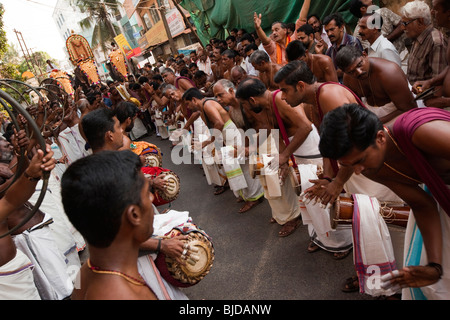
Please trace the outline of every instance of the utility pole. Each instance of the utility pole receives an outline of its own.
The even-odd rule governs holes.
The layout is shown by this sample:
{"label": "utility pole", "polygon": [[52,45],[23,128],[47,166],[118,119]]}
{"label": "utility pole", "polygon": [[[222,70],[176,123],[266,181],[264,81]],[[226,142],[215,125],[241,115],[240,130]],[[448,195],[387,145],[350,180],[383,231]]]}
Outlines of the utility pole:
{"label": "utility pole", "polygon": [[28,68],[33,70],[36,78],[39,82],[38,76],[41,76],[42,71],[40,69],[39,71],[39,75],[32,61],[32,56],[31,56],[22,34],[21,32],[14,29],[13,31],[15,32],[21,49],[24,57],[27,63]]}
{"label": "utility pole", "polygon": [[203,48],[205,48],[204,47],[197,33],[194,29],[192,25],[189,21],[180,7],[178,3],[178,0],[173,0],[173,2],[175,6],[182,16],[186,24],[187,24],[191,31],[193,33],[197,40]]}
{"label": "utility pole", "polygon": [[161,16],[163,23],[164,27],[166,31],[171,49],[171,51],[173,55],[177,55],[178,53],[178,51],[175,45],[175,43],[172,37],[166,18],[166,10],[164,6],[162,6],[158,9],[160,9]]}

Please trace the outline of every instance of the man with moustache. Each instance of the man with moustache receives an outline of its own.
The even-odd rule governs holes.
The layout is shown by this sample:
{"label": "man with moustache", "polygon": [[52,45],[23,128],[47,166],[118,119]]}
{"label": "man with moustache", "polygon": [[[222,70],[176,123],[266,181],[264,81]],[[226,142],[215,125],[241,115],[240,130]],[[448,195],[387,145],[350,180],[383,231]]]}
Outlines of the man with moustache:
{"label": "man with moustache", "polygon": [[315,35],[314,30],[312,26],[308,24],[306,24],[297,29],[297,30],[296,36],[297,34],[297,39],[295,40],[301,41],[306,49],[307,49],[309,53],[313,54],[318,53],[323,53],[320,51],[318,49],[316,53],[316,48],[317,42],[315,39]]}
{"label": "man with moustache", "polygon": [[[446,108],[450,107],[450,68],[449,65],[438,75],[428,80],[418,81],[413,84],[413,92],[418,94],[433,86],[438,86],[442,85],[442,96],[438,96],[425,100],[425,105],[431,107]],[[431,12],[435,19],[437,26],[450,29],[450,2],[443,0],[433,0],[432,4],[433,7]],[[447,46],[447,62],[450,62],[450,46]]]}
{"label": "man with moustache", "polygon": [[382,122],[386,123],[402,113],[411,109],[417,107],[414,97],[410,90],[406,76],[401,69],[396,63],[381,58],[371,57],[367,57],[366,53],[352,46],[346,46],[339,51],[336,57],[337,66],[344,72],[343,83],[361,98],[366,106],[379,117]]}
{"label": "man with moustache", "polygon": [[362,40],[367,40],[370,45],[368,48],[368,56],[382,58],[394,62],[401,67],[402,62],[399,54],[392,42],[387,39],[382,35],[381,30],[383,24],[383,20],[381,16],[377,13],[364,15],[358,22],[359,30],[359,34]]}
{"label": "man with moustache", "polygon": [[[238,129],[241,129],[240,133],[242,134],[247,128],[246,122],[238,100],[235,98],[235,88],[232,82],[226,79],[222,79],[215,83],[213,89],[216,100],[224,107],[228,107],[228,112],[231,119]],[[246,212],[258,204],[263,200],[264,192],[263,188],[260,183],[259,179],[251,178],[249,170],[249,144],[248,137],[241,137],[241,141],[245,143],[244,154],[242,156],[246,161],[240,165],[247,183],[247,188],[239,190],[239,196],[245,203],[243,207],[239,210],[239,213]]]}
{"label": "man with moustache", "polygon": [[323,25],[325,26],[325,30],[332,45],[327,49],[326,54],[332,58],[334,64],[338,74],[338,79],[342,84],[342,79],[343,75],[342,71],[338,69],[335,59],[338,51],[342,46],[353,46],[357,47],[361,52],[363,49],[361,44],[358,39],[345,32],[345,22],[342,17],[339,13],[333,13],[325,18],[323,21]]}

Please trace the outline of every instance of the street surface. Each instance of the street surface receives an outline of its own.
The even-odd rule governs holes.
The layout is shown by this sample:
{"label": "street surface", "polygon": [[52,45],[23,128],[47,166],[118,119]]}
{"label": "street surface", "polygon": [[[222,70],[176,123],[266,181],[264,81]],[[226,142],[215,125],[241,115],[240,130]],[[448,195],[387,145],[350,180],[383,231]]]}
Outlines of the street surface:
{"label": "street surface", "polygon": [[[271,210],[267,199],[246,213],[237,213],[243,203],[238,203],[232,191],[228,190],[220,195],[213,195],[214,187],[207,184],[201,164],[188,164],[174,165],[171,159],[171,141],[161,139],[154,134],[142,139],[158,146],[163,154],[163,167],[174,171],[180,178],[180,193],[178,198],[169,205],[158,207],[160,212],[168,207],[178,211],[188,211],[194,222],[212,237],[215,251],[215,259],[210,273],[199,283],[183,290],[191,300],[372,300],[376,298],[356,292],[346,293],[340,291],[344,280],[355,274],[352,253],[342,260],[333,259],[332,254],[322,250],[312,253],[306,251],[309,239],[306,225],[302,225],[292,234],[284,238],[277,236],[281,226],[270,223]],[[396,232],[401,236],[402,230]]]}

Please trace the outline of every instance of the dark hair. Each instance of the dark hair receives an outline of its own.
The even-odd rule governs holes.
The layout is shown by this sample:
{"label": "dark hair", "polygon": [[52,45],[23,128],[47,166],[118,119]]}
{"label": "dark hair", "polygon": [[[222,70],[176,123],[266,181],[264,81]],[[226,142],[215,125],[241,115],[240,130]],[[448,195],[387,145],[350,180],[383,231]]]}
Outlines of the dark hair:
{"label": "dark hair", "polygon": [[89,244],[95,247],[104,248],[109,246],[115,238],[120,228],[123,212],[130,205],[141,203],[141,191],[145,183],[145,178],[140,172],[142,164],[138,156],[129,150],[124,151],[103,151],[80,159],[71,164],[62,176],[61,185],[61,194],[64,210],[73,226],[79,231]]}
{"label": "dark hair", "polygon": [[288,85],[294,86],[300,81],[304,82],[308,84],[312,84],[316,82],[316,78],[305,62],[299,60],[295,60],[290,62],[284,66],[275,74],[274,79],[275,83],[279,83],[283,81]]}
{"label": "dark hair", "polygon": [[293,61],[306,55],[306,50],[302,42],[298,40],[294,40],[289,43],[285,50],[286,52],[286,56],[288,61]]}
{"label": "dark hair", "polygon": [[244,52],[246,52],[246,53],[250,51],[250,50],[254,50],[254,51],[258,50],[258,46],[254,43],[251,43],[244,48]]}
{"label": "dark hair", "polygon": [[200,99],[200,100],[204,98],[203,94],[201,92],[198,88],[194,87],[192,87],[185,91],[182,97],[183,100],[186,101],[192,101],[193,98]]}
{"label": "dark hair", "polygon": [[352,14],[353,15],[357,18],[361,18],[362,16],[362,14],[360,10],[363,7],[365,7],[361,0],[352,0],[352,1],[350,4],[349,10]]}
{"label": "dark hair", "polygon": [[228,40],[232,40],[230,41],[236,42],[236,37],[231,35],[227,37],[226,40],[227,41]]}
{"label": "dark hair", "polygon": [[297,29],[297,32],[303,32],[307,35],[309,36],[310,34],[314,34],[314,29],[311,25],[307,24],[305,24],[303,25]]}
{"label": "dark hair", "polygon": [[343,71],[347,69],[357,58],[362,56],[362,53],[360,49],[354,46],[348,45],[349,46],[345,46],[341,47],[337,53],[335,60],[337,67]]}
{"label": "dark hair", "polygon": [[325,26],[334,20],[335,22],[336,26],[340,27],[344,25],[345,23],[345,22],[340,13],[336,12],[334,13],[333,13],[324,18],[323,23],[324,27]]}
{"label": "dark hair", "polygon": [[314,13],[310,14],[307,16],[307,22],[310,18],[315,17],[320,23],[320,18],[318,14]]}
{"label": "dark hair", "polygon": [[239,83],[239,84],[236,90],[236,98],[240,99],[247,100],[251,97],[257,97],[261,96],[265,93],[267,89],[263,82],[257,78],[248,78]]}
{"label": "dark hair", "polygon": [[182,68],[180,71],[180,76],[186,77],[190,78],[191,75],[189,69],[187,68]]}
{"label": "dark hair", "polygon": [[280,24],[281,28],[286,29],[287,29],[287,24],[283,22],[279,21],[274,21],[276,22],[273,22],[271,26],[272,26],[278,23]]}
{"label": "dark hair", "polygon": [[93,102],[96,100],[97,96],[101,95],[101,93],[96,91],[89,93],[86,95],[86,99],[88,100],[89,104],[95,103]]}
{"label": "dark hair", "polygon": [[287,23],[286,25],[288,30],[290,30],[294,32],[295,30],[295,23]]}
{"label": "dark hair", "polygon": [[234,50],[227,49],[225,50],[221,53],[222,56],[226,56],[231,59],[234,59],[236,56],[236,54]]}
{"label": "dark hair", "polygon": [[198,79],[202,77],[203,76],[207,76],[207,75],[204,71],[200,70],[199,70],[197,71],[196,71],[193,77],[194,79]]}
{"label": "dark hair", "polygon": [[138,113],[139,109],[134,103],[126,101],[120,101],[116,106],[114,110],[115,115],[118,119],[121,124],[129,118],[132,118]]}
{"label": "dark hair", "polygon": [[159,74],[154,75],[152,76],[152,80],[160,81],[162,82],[164,81],[161,75]]}
{"label": "dark hair", "polygon": [[148,77],[144,76],[140,76],[138,80],[139,84],[143,85],[142,84],[149,82],[149,81]]}
{"label": "dark hair", "polygon": [[241,42],[244,40],[246,40],[250,42],[251,43],[255,43],[255,40],[251,34],[247,33],[245,33],[245,35],[244,33],[240,39],[240,43]]}
{"label": "dark hair", "polygon": [[82,129],[87,140],[92,149],[98,149],[104,146],[105,140],[104,140],[106,132],[110,131],[114,132],[114,125],[115,123],[114,118],[115,114],[111,109],[103,108],[99,108],[101,109],[96,109],[88,113],[83,117],[81,121]]}
{"label": "dark hair", "polygon": [[374,144],[378,131],[383,129],[383,124],[375,114],[369,110],[357,104],[346,104],[329,112],[325,115],[320,128],[320,136],[319,149],[323,157],[337,160],[348,154],[354,147],[362,151]]}

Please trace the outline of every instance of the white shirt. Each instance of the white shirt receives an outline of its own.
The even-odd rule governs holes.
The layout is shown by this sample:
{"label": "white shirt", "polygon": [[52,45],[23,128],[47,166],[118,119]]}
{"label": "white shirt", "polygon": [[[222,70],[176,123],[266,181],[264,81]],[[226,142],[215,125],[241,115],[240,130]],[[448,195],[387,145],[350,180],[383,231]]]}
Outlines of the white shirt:
{"label": "white shirt", "polygon": [[209,57],[208,56],[205,62],[203,62],[200,60],[198,60],[197,65],[199,69],[200,70],[206,73],[208,76],[212,74],[211,63],[211,61]]}
{"label": "white shirt", "polygon": [[399,54],[397,50],[393,44],[382,35],[380,35],[377,39],[368,49],[368,57],[376,57],[385,59],[394,62],[401,67],[401,59]]}

